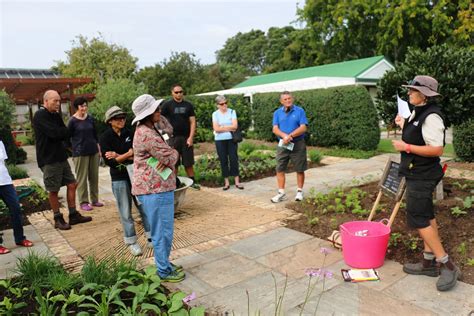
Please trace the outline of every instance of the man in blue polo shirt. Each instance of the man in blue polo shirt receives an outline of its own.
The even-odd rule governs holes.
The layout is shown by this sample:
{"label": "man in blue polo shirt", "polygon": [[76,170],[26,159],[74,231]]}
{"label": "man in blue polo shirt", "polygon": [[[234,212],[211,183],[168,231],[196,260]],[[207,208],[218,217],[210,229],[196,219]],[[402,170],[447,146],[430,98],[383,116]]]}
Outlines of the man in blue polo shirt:
{"label": "man in blue polo shirt", "polygon": [[306,146],[304,138],[308,123],[305,112],[301,107],[293,104],[293,98],[290,92],[286,91],[280,94],[280,101],[282,106],[275,111],[273,117],[273,133],[277,136],[279,140],[276,157],[277,163],[276,170],[277,174],[278,194],[271,199],[272,203],[277,203],[287,199],[285,192],[285,174],[289,160],[291,160],[297,174],[297,192],[295,197],[295,201],[303,201],[303,188],[305,176],[304,172],[307,168],[307,161]]}

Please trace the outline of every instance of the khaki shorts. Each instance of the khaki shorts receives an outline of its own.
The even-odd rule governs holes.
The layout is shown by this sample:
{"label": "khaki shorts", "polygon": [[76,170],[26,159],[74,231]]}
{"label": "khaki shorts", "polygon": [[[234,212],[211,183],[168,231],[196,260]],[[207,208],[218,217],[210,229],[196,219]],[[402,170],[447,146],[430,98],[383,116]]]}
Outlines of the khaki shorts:
{"label": "khaki shorts", "polygon": [[43,173],[43,178],[45,189],[49,192],[59,192],[60,188],[63,186],[76,182],[76,180],[72,172],[69,164],[66,160],[62,162],[60,162],[44,165],[41,169]]}
{"label": "khaki shorts", "polygon": [[281,147],[277,147],[276,158],[277,163],[276,170],[278,172],[286,172],[289,161],[291,160],[292,163],[296,172],[303,172],[307,170],[307,160],[306,145],[303,139],[294,143],[294,147],[292,151],[286,149]]}

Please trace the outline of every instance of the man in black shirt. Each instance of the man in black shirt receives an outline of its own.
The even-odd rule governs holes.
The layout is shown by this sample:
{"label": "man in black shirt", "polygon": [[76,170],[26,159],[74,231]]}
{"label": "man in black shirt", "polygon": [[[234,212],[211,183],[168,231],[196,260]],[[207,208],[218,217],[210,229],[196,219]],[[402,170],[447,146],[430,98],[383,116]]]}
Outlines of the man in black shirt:
{"label": "man in black shirt", "polygon": [[[33,126],[35,133],[36,154],[38,166],[42,170],[45,189],[48,191],[50,204],[54,214],[55,229],[66,230],[71,229],[71,225],[88,222],[93,219],[88,216],[82,216],[76,209],[75,194],[76,182],[67,159],[66,149],[63,142],[70,138],[69,132],[62,119],[60,112],[61,99],[57,91],[51,90],[47,90],[43,96],[44,106],[39,109],[35,114],[33,120]],[[58,194],[60,187],[65,185],[67,186],[67,201],[69,212],[69,224],[65,222],[63,217],[59,209],[60,205],[59,203]]]}
{"label": "man in black shirt", "polygon": [[200,188],[198,184],[195,182],[193,164],[194,166],[193,140],[196,130],[196,119],[193,105],[191,103],[184,100],[184,89],[179,85],[175,85],[171,88],[172,98],[163,104],[161,112],[163,116],[165,116],[173,128],[173,136],[170,142],[171,146],[178,151],[180,157],[177,163],[177,167],[181,164],[183,165],[187,174],[193,181],[192,187],[196,189]]}

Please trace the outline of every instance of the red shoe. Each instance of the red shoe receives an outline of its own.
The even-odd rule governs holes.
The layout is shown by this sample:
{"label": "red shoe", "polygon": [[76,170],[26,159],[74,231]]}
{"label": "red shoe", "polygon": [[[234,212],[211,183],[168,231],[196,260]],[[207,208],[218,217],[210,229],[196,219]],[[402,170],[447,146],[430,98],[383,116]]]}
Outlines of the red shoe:
{"label": "red shoe", "polygon": [[0,246],[0,255],[10,253],[11,251],[9,249],[2,246]]}
{"label": "red shoe", "polygon": [[30,241],[26,239],[25,239],[19,243],[17,243],[15,244],[23,247],[31,247],[33,246],[33,242]]}

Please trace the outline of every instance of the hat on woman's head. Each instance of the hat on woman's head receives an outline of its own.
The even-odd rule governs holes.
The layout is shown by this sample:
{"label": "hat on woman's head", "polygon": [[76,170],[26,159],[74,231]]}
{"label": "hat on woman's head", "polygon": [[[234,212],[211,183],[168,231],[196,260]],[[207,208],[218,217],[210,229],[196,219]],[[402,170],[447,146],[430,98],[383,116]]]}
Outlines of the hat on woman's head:
{"label": "hat on woman's head", "polygon": [[135,115],[133,122],[132,120],[132,125],[141,120],[154,113],[163,100],[157,100],[152,96],[148,94],[145,94],[140,96],[135,99],[132,105],[132,110]]}
{"label": "hat on woman's head", "polygon": [[437,80],[429,76],[419,75],[421,76],[417,76],[407,85],[403,85],[401,86],[405,87],[419,91],[419,92],[428,97],[432,97],[441,95],[437,92],[438,90],[438,84]]}
{"label": "hat on woman's head", "polygon": [[105,117],[104,122],[107,123],[113,118],[117,116],[125,116],[126,114],[120,107],[116,106],[113,106],[107,110],[105,114]]}

